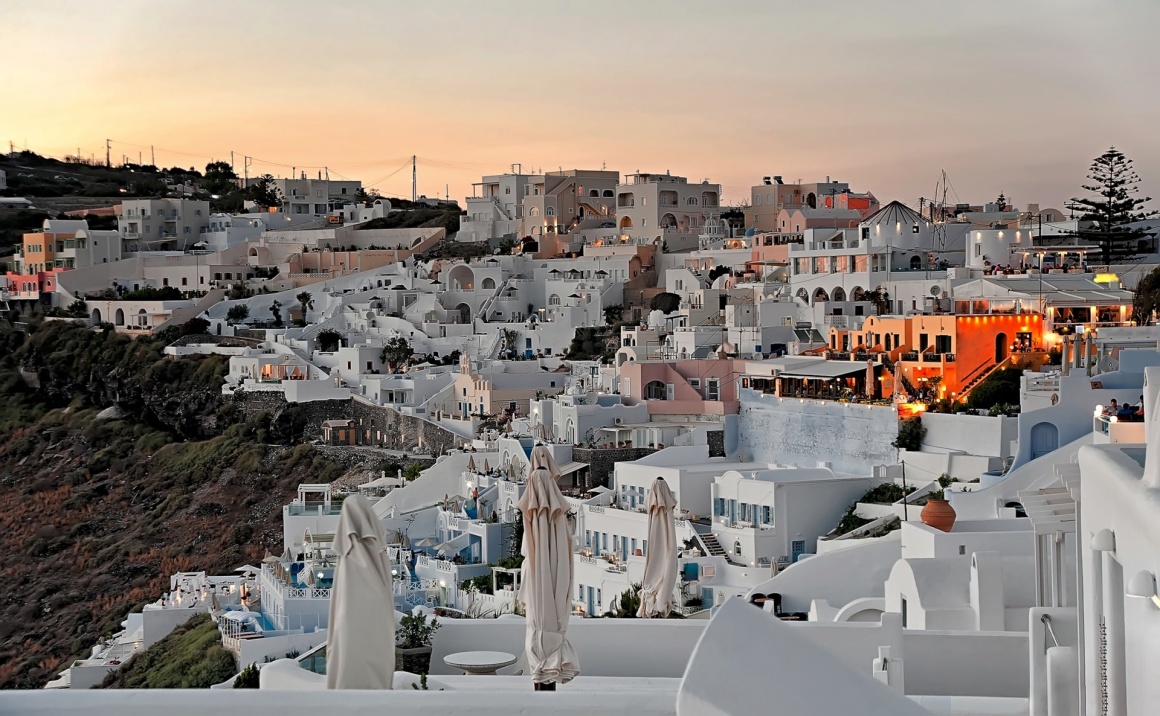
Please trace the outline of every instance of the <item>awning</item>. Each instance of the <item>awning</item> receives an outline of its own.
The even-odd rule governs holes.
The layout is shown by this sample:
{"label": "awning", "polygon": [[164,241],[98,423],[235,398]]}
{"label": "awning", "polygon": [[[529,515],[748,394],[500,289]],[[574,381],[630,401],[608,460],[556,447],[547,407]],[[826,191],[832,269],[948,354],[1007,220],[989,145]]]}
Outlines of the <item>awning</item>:
{"label": "awning", "polygon": [[822,379],[827,379],[861,374],[865,374],[866,368],[865,363],[858,361],[820,361],[812,365],[793,369],[779,374],[777,378]]}
{"label": "awning", "polygon": [[470,546],[470,535],[466,533],[438,545],[436,551],[449,554],[457,552]]}
{"label": "awning", "polygon": [[573,461],[558,467],[561,476],[565,476],[588,467],[588,463]]}

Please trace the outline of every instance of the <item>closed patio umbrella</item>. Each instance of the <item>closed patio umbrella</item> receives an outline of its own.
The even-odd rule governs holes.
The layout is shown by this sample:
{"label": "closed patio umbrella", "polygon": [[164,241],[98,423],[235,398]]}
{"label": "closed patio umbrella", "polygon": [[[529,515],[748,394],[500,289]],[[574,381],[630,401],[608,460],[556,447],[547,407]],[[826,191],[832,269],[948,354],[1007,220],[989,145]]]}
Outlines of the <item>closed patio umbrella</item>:
{"label": "closed patio umbrella", "polygon": [[677,554],[674,513],[678,502],[662,477],[658,477],[653,483],[646,499],[646,509],[648,516],[648,544],[642,588],[640,593],[641,603],[637,615],[642,618],[666,617],[673,607],[672,597],[677,575]]}
{"label": "closed patio umbrella", "polygon": [[334,549],[339,558],[334,575],[329,614],[327,654],[327,689],[392,689],[395,660],[395,614],[391,569],[381,525],[370,504],[362,495],[354,494],[344,500],[334,539]]}
{"label": "closed patio umbrella", "polygon": [[580,673],[578,659],[566,635],[571,608],[570,604],[573,585],[572,537],[567,518],[569,506],[558,487],[559,472],[549,450],[542,445],[532,450],[526,491],[517,504],[522,513],[524,530],[522,547],[523,561],[520,600],[524,605],[527,623],[526,654],[530,673],[537,690],[554,690],[556,683],[567,683]]}

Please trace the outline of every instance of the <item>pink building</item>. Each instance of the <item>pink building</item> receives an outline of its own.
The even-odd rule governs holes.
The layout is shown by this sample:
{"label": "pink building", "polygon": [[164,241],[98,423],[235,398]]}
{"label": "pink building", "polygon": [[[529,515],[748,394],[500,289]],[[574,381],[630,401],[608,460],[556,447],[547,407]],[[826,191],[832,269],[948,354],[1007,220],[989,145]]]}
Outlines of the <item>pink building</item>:
{"label": "pink building", "polygon": [[738,413],[737,379],[745,361],[723,358],[696,360],[628,362],[620,366],[620,392],[625,404],[634,405],[645,400],[650,415],[664,415],[670,418],[682,416],[692,419],[708,416],[721,416]]}

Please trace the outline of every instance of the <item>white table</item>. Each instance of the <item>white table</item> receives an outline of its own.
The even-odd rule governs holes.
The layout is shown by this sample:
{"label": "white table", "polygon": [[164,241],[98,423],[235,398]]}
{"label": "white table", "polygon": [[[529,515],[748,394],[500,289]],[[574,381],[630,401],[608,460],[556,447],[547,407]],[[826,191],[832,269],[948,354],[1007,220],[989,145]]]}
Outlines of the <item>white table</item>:
{"label": "white table", "polygon": [[444,657],[444,661],[447,666],[463,670],[466,675],[496,675],[497,670],[514,664],[517,660],[516,656],[506,652],[490,651],[469,651],[450,654]]}

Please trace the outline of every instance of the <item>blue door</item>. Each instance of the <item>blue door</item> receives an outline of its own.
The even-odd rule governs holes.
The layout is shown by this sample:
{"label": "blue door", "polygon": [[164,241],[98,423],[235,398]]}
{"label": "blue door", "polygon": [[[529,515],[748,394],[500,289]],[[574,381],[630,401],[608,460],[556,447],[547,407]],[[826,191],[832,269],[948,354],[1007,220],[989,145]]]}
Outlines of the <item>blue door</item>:
{"label": "blue door", "polygon": [[594,587],[588,585],[587,590],[587,602],[586,613],[590,616],[594,616],[594,608],[595,604],[594,597]]}
{"label": "blue door", "polygon": [[805,540],[794,540],[791,544],[791,563],[796,563],[798,560],[801,554],[805,553],[806,546]]}
{"label": "blue door", "polygon": [[1053,423],[1045,422],[1041,422],[1032,427],[1030,436],[1031,442],[1031,458],[1034,459],[1050,453],[1054,451],[1058,448],[1058,429]]}
{"label": "blue door", "polygon": [[714,604],[714,590],[711,588],[705,587],[701,589],[702,599],[702,607],[705,609],[710,609]]}

